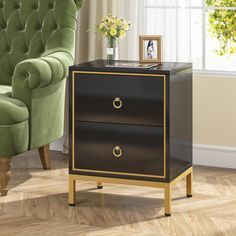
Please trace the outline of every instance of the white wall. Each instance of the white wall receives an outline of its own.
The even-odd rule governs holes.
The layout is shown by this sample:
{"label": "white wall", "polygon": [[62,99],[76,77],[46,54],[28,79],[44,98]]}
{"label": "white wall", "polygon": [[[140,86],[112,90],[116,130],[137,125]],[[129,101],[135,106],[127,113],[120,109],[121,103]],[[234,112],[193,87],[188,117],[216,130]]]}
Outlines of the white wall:
{"label": "white wall", "polygon": [[193,126],[194,158],[194,163],[197,164],[232,168],[236,168],[236,75],[204,74],[195,74],[193,81]]}

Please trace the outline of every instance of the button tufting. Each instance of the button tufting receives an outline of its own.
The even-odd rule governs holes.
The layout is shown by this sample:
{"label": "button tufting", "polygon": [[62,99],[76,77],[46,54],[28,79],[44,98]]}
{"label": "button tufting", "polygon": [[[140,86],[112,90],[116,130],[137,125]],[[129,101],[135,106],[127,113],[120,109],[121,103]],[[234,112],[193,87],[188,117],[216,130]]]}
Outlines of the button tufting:
{"label": "button tufting", "polygon": [[42,25],[39,25],[36,30],[39,31],[43,30],[42,29]]}
{"label": "button tufting", "polygon": [[32,9],[37,10],[39,8],[38,5],[34,5],[33,4]]}
{"label": "button tufting", "polygon": [[7,27],[7,24],[5,22],[2,26],[2,28],[4,31]]}
{"label": "button tufting", "polygon": [[55,5],[56,4],[52,3],[49,5],[49,9],[54,9]]}
{"label": "button tufting", "polygon": [[15,8],[17,10],[21,9],[20,8],[20,5],[16,5]]}
{"label": "button tufting", "polygon": [[21,31],[25,31],[25,26],[23,26],[18,30]]}

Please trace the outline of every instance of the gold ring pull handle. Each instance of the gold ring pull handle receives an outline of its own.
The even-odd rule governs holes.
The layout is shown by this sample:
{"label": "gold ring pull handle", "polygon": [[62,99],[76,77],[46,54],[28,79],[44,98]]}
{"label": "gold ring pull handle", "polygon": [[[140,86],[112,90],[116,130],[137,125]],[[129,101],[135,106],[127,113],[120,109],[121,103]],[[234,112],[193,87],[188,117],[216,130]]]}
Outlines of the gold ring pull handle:
{"label": "gold ring pull handle", "polygon": [[116,146],[113,150],[113,155],[118,158],[122,156],[123,152],[121,148],[118,146]]}
{"label": "gold ring pull handle", "polygon": [[118,97],[117,96],[113,102],[113,105],[115,109],[120,109],[122,106],[122,102],[120,98]]}

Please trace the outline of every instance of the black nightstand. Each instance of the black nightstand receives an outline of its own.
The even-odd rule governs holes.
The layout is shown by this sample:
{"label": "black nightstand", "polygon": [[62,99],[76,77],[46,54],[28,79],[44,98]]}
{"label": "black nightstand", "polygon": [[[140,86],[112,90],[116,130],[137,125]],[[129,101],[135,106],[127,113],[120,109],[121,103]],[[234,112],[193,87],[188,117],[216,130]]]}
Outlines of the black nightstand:
{"label": "black nightstand", "polygon": [[135,185],[164,188],[165,192],[165,216],[171,216],[171,187],[186,176],[187,190],[187,196],[192,197],[192,64],[186,63],[164,63],[157,67],[149,69],[114,68],[106,67],[106,60],[98,60],[70,67],[70,152],[69,185],[69,205],[75,205],[75,180],[96,181],[100,189],[103,182]]}

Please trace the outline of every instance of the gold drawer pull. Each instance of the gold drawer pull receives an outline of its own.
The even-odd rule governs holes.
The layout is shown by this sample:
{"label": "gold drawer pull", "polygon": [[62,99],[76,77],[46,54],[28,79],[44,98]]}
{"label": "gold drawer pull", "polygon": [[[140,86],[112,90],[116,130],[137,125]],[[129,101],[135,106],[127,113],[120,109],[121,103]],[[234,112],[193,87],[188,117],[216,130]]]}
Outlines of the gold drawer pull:
{"label": "gold drawer pull", "polygon": [[119,157],[121,157],[123,152],[121,148],[118,146],[116,146],[113,150],[113,155],[118,158]]}
{"label": "gold drawer pull", "polygon": [[118,97],[117,96],[113,102],[113,105],[115,109],[120,109],[122,106],[122,102],[120,98]]}

